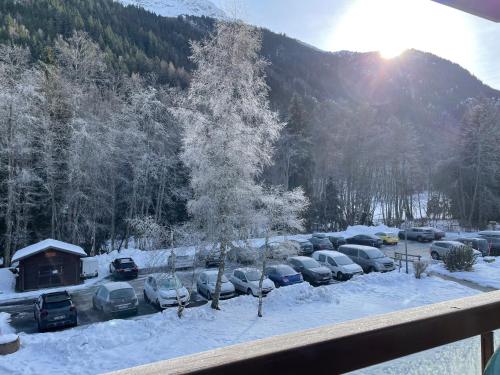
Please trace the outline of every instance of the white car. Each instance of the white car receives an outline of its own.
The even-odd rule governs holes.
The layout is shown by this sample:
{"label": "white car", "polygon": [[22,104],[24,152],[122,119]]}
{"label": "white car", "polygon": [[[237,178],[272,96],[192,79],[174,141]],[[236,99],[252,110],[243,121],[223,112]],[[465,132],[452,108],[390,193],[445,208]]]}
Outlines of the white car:
{"label": "white car", "polygon": [[147,278],[144,285],[144,301],[154,304],[161,309],[176,305],[180,302],[182,304],[187,304],[190,299],[189,291],[184,287],[176,275],[152,275]]}
{"label": "white car", "polygon": [[[212,299],[212,296],[215,292],[218,270],[206,270],[201,272],[197,280],[197,292],[209,300]],[[220,299],[226,299],[231,298],[235,296],[235,288],[233,284],[227,279],[225,275],[222,275],[222,280],[220,294]]]}
{"label": "white car", "polygon": [[[259,296],[259,284],[261,276],[261,271],[255,268],[239,268],[235,269],[229,279],[232,283],[237,291],[251,295],[255,296]],[[266,295],[275,288],[273,281],[266,277],[264,277],[262,287],[262,294]]]}
{"label": "white car", "polygon": [[356,275],[360,275],[364,273],[362,267],[352,261],[349,257],[342,253],[337,251],[329,250],[320,250],[315,252],[314,252],[312,257],[321,264],[325,266],[331,270],[335,278],[339,280],[347,280]]}

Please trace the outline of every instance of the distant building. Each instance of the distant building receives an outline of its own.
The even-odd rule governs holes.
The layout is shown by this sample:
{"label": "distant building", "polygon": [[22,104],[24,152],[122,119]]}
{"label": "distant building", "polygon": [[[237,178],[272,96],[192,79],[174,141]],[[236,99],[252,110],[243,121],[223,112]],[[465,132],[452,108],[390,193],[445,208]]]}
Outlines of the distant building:
{"label": "distant building", "polygon": [[75,285],[81,283],[81,263],[80,258],[87,256],[85,252],[81,247],[52,239],[48,239],[18,250],[14,255],[12,259],[12,265],[18,264],[18,276],[16,279],[16,290],[21,292],[23,291],[71,285]]}

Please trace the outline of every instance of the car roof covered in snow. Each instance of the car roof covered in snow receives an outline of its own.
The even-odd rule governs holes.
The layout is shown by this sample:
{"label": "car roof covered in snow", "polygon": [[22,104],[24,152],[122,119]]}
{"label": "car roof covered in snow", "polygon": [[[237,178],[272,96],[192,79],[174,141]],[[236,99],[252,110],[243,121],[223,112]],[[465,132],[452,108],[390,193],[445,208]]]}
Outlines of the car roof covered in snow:
{"label": "car roof covered in snow", "polygon": [[110,282],[102,285],[107,289],[107,290],[111,292],[111,291],[123,289],[133,289],[133,287],[127,282]]}
{"label": "car roof covered in snow", "polygon": [[84,250],[80,247],[75,245],[52,239],[47,239],[18,250],[16,252],[12,258],[12,262],[16,262],[25,258],[44,251],[50,248],[56,249],[62,251],[86,257],[87,255]]}
{"label": "car roof covered in snow", "polygon": [[319,250],[313,253],[316,254],[322,254],[326,256],[337,257],[345,257],[346,255],[340,252],[332,250]]}

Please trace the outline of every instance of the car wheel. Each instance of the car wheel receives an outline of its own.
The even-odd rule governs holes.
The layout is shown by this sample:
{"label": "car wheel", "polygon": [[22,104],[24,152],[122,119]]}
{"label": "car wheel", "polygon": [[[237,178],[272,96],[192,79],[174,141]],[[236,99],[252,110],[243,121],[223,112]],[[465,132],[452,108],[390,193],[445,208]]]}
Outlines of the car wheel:
{"label": "car wheel", "polygon": [[342,272],[338,272],[337,275],[337,279],[341,281],[344,279],[344,274],[343,276]]}
{"label": "car wheel", "polygon": [[418,236],[417,239],[418,242],[423,242],[423,238],[420,236]]}
{"label": "car wheel", "polygon": [[253,293],[250,287],[249,289],[248,287],[247,291],[247,295],[253,295]]}
{"label": "car wheel", "polygon": [[370,267],[367,269],[367,273],[370,273],[375,271],[376,270],[372,267]]}
{"label": "car wheel", "polygon": [[207,300],[211,300],[212,299],[210,291],[207,290],[206,295]]}
{"label": "car wheel", "polygon": [[92,306],[94,310],[97,310],[97,305],[96,307],[95,301],[96,300],[92,299]]}
{"label": "car wheel", "polygon": [[148,303],[150,302],[147,294],[145,290],[142,292],[144,295],[144,302]]}
{"label": "car wheel", "polygon": [[159,310],[163,310],[158,299],[156,299],[155,304],[155,305]]}
{"label": "car wheel", "polygon": [[438,253],[434,251],[432,252],[431,253],[431,258],[434,260],[439,260],[440,258]]}

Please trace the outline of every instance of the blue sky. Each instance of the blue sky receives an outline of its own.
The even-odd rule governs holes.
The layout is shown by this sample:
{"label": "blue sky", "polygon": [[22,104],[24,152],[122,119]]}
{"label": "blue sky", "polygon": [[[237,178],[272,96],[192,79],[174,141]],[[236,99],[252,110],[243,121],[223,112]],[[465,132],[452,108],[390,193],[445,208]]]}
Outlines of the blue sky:
{"label": "blue sky", "polygon": [[406,48],[414,48],[436,54],[459,64],[490,86],[500,89],[500,23],[494,23],[433,2],[429,0],[244,0],[212,0],[213,3],[250,23],[268,28],[273,31],[283,33],[324,50],[331,51],[345,50],[358,51],[381,51],[382,56],[389,58],[395,57]]}

